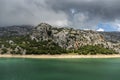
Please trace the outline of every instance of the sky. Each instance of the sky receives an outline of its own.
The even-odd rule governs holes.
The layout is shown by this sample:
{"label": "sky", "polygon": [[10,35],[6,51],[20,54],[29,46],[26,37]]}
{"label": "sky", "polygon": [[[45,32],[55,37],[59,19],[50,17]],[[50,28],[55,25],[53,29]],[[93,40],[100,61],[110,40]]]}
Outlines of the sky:
{"label": "sky", "polygon": [[45,22],[55,26],[62,27],[72,27],[78,29],[90,30],[105,31],[120,31],[120,0],[0,0],[0,26],[4,26],[19,25],[37,25],[41,23],[41,22]]}

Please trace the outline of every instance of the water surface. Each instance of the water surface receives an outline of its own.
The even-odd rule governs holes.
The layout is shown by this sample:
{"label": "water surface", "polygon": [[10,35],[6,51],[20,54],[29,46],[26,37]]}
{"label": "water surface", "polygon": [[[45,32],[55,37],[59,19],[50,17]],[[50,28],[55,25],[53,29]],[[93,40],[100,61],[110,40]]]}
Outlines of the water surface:
{"label": "water surface", "polygon": [[0,80],[120,80],[120,60],[119,58],[111,59],[26,59],[16,58],[18,59],[12,58],[1,58],[0,61]]}

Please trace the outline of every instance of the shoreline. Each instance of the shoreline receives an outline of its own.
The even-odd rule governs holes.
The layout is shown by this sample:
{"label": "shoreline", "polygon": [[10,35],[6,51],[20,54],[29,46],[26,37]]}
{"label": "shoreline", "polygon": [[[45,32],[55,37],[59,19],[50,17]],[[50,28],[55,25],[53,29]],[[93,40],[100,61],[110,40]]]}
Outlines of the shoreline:
{"label": "shoreline", "polygon": [[0,58],[31,58],[44,59],[53,59],[51,58],[55,59],[54,58],[58,59],[63,58],[120,58],[120,57],[119,53],[118,55],[0,55]]}

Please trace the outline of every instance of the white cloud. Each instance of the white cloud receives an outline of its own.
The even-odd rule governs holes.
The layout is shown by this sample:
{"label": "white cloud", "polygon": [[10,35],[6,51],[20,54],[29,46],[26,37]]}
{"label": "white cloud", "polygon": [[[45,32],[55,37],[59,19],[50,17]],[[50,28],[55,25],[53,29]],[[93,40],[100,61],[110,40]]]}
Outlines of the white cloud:
{"label": "white cloud", "polygon": [[117,26],[117,31],[120,31],[120,24],[116,24]]}
{"label": "white cloud", "polygon": [[120,20],[116,19],[115,21],[111,23],[116,30],[116,31],[120,31]]}
{"label": "white cloud", "polygon": [[59,26],[68,26],[68,21],[66,20],[62,20],[60,21],[61,20],[55,22],[55,24]]}
{"label": "white cloud", "polygon": [[98,17],[93,18],[95,17],[92,18],[94,19],[90,19],[90,18],[87,12],[86,13],[82,13],[81,12],[74,14],[74,17],[72,18],[72,22],[71,22],[75,28],[82,29],[86,30],[84,29],[92,30],[96,30],[96,26],[98,25],[99,21],[100,20],[102,20]]}
{"label": "white cloud", "polygon": [[[119,15],[120,17],[120,11],[119,0],[0,0],[0,26],[2,25],[6,26],[15,25],[27,24],[36,25],[42,22],[44,22],[48,23],[52,25],[63,26],[68,26],[80,29],[96,30],[98,24],[101,23],[109,23],[114,25],[111,25],[115,28],[114,30],[120,31],[120,20]],[[100,31],[104,31],[104,29],[97,29]]]}
{"label": "white cloud", "polygon": [[72,9],[70,10],[73,15],[75,13],[75,9]]}
{"label": "white cloud", "polygon": [[104,32],[105,30],[101,28],[97,29],[97,31]]}
{"label": "white cloud", "polygon": [[[8,1],[10,0],[0,0],[0,25],[2,26],[19,25],[26,24],[37,25],[42,22],[44,22],[48,23],[52,25],[56,25],[61,26],[67,25],[67,14],[66,14],[63,12],[62,11],[56,12],[48,7],[44,1],[46,0],[19,0],[21,1],[14,0]],[[4,5],[1,4],[3,3]]]}

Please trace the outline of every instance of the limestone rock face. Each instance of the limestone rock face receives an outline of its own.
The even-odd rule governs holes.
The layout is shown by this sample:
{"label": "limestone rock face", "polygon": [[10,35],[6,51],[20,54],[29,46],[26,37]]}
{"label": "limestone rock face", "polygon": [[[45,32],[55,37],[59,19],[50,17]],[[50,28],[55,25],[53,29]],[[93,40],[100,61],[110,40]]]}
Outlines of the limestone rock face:
{"label": "limestone rock face", "polygon": [[32,40],[41,41],[47,40],[51,40],[56,43],[63,48],[68,49],[77,49],[82,46],[87,45],[100,45],[106,48],[114,49],[116,51],[120,53],[120,43],[114,43],[107,41],[103,35],[95,31],[87,30],[88,31],[82,30],[76,30],[72,28],[62,28],[52,27],[51,25],[44,23],[42,23],[40,24],[33,29],[31,34],[30,36]]}
{"label": "limestone rock face", "polygon": [[52,26],[48,24],[44,23],[39,24],[37,27],[34,28],[32,33],[31,38],[37,40],[37,41],[40,40],[49,40],[47,39],[52,38]]}

